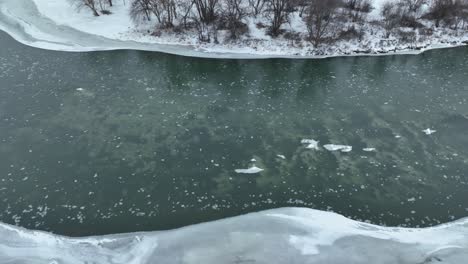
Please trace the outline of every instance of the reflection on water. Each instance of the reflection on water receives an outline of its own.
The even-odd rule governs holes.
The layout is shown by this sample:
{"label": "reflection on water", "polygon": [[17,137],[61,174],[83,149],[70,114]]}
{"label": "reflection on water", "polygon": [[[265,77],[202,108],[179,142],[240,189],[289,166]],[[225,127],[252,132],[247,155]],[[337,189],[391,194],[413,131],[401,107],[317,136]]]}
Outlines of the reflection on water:
{"label": "reflection on water", "polygon": [[[65,53],[44,51],[21,46],[2,34],[0,58],[0,221],[72,235],[96,234],[172,228],[268,208],[299,206],[336,211],[352,218],[385,225],[426,226],[467,216],[468,148],[468,50],[464,48],[434,51],[418,56],[339,58],[323,60],[206,60],[135,51],[122,51],[87,53]],[[331,152],[324,149],[323,144],[340,144],[353,146],[352,152]],[[254,165],[265,170],[257,174],[238,174],[234,170]],[[320,150],[307,149],[302,139],[319,140]],[[430,136],[421,131],[428,128],[438,131]]]}

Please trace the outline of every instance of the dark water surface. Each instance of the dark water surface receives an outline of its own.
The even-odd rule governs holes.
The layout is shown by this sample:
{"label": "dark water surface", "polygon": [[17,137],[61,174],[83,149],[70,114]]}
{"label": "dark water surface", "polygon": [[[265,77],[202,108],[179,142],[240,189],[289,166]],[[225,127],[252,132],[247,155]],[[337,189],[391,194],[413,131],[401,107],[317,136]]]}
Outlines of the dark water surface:
{"label": "dark water surface", "polygon": [[[384,225],[427,226],[468,216],[468,48],[460,48],[432,51],[416,56],[357,57],[314,60],[208,60],[137,51],[78,53],[51,52],[22,46],[0,32],[0,221],[70,235],[82,235],[168,229],[264,209],[288,206],[300,206],[334,211],[356,219]],[[301,139],[317,139],[321,145],[329,143],[354,146],[349,153],[305,149]],[[258,174],[238,174],[233,170],[252,166],[251,159],[256,159],[255,165],[266,170]],[[428,136],[421,131],[428,128],[438,131]],[[375,152],[362,151],[368,147],[376,148]]]}

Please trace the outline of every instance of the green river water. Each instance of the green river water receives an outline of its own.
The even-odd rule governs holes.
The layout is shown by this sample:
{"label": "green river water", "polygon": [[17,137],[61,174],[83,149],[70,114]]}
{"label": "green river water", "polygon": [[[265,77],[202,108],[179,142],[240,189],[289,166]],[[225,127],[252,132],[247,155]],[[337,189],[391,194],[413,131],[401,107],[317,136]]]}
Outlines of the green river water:
{"label": "green river water", "polygon": [[[72,236],[166,229],[277,207],[296,206],[333,211],[355,219],[383,225],[428,226],[468,216],[468,47],[432,51],[416,56],[353,57],[316,60],[216,60],[192,58],[140,51],[114,51],[83,53],[52,52],[23,46],[0,32],[0,221]],[[353,146],[352,152],[331,152],[322,147],[329,143]],[[234,170],[248,168],[254,164],[265,170],[257,174],[239,174]],[[320,150],[307,149],[302,139],[319,140]],[[428,136],[422,131],[429,128],[437,131]],[[363,148],[376,148],[372,153]]]}

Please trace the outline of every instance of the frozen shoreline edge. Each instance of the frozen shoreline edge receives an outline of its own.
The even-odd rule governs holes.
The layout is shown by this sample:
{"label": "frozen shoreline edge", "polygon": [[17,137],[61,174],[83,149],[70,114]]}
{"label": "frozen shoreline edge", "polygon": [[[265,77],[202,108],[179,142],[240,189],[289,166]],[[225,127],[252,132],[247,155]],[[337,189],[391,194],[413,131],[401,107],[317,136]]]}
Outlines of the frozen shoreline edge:
{"label": "frozen shoreline edge", "polygon": [[408,228],[386,227],[355,221],[335,213],[305,208],[289,208],[273,209],[202,223],[165,231],[140,232],[80,237],[68,237],[41,231],[36,231],[6,224],[0,223],[0,263],[36,264],[51,263],[83,263],[122,264],[127,263],[150,264],[157,260],[161,263],[174,264],[187,264],[204,263],[208,264],[235,263],[238,259],[252,260],[256,263],[301,264],[318,264],[322,263],[339,264],[343,263],[358,264],[371,263],[375,264],[394,263],[406,264],[423,263],[432,263],[432,259],[447,264],[455,264],[468,258],[468,218],[426,228]]}
{"label": "frozen shoreline edge", "polygon": [[[206,59],[224,59],[243,60],[272,59],[315,60],[337,58],[360,57],[380,57],[389,56],[420,55],[428,51],[448,49],[463,47],[468,47],[468,43],[463,43],[452,45],[443,45],[436,47],[430,47],[422,49],[412,49],[393,52],[381,53],[365,53],[343,54],[335,54],[319,56],[289,55],[278,55],[274,54],[270,55],[237,53],[223,53],[197,50],[197,48],[192,46],[186,45],[158,44],[146,44],[142,43],[117,40],[127,44],[129,46],[97,47],[66,48],[66,45],[61,48],[53,48],[25,40],[18,35],[7,29],[0,24],[0,31],[4,32],[18,42],[29,47],[51,51],[78,53],[82,53],[108,51],[136,51],[161,53],[178,56]],[[155,46],[154,48],[148,47],[136,47],[139,45],[151,45]],[[177,51],[171,51],[175,48],[181,48]],[[135,47],[131,44],[137,44]]]}

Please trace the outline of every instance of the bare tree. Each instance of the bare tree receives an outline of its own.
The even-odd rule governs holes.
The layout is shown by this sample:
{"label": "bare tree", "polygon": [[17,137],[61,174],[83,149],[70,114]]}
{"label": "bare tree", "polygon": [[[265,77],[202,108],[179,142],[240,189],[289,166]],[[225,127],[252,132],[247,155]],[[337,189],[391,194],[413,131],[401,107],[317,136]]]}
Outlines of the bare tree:
{"label": "bare tree", "polygon": [[400,0],[408,7],[408,11],[411,13],[415,16],[417,16],[421,10],[423,6],[424,5],[428,3],[428,0]]}
{"label": "bare tree", "polygon": [[331,26],[335,19],[337,14],[337,10],[339,2],[338,0],[310,0],[309,5],[306,11],[305,23],[306,23],[309,35],[309,39],[316,48],[323,42],[325,38],[331,34],[335,30]]}
{"label": "bare tree", "polygon": [[429,16],[435,21],[436,28],[437,27],[439,27],[442,21],[446,23],[447,24],[451,24],[453,19],[456,8],[456,1],[452,0],[434,0],[430,8]]}
{"label": "bare tree", "polygon": [[460,11],[460,13],[462,20],[462,28],[467,28],[468,30],[468,0],[464,0],[463,2],[462,0],[462,7]]}
{"label": "bare tree", "polygon": [[131,3],[130,12],[130,16],[132,20],[136,23],[140,22],[142,20],[152,21],[151,20],[152,7],[151,0],[133,0]]}
{"label": "bare tree", "polygon": [[227,29],[229,30],[231,39],[235,39],[239,37],[242,33],[246,32],[247,26],[241,21],[247,14],[246,10],[242,5],[242,0],[224,0],[223,4],[222,19]]}
{"label": "bare tree", "polygon": [[400,0],[395,3],[395,13],[397,13],[392,15],[394,15],[395,23],[402,27],[410,27],[414,29],[424,27],[418,20],[421,14],[420,13],[422,9],[423,5],[427,3],[427,0]]}
{"label": "bare tree", "polygon": [[76,7],[77,9],[88,8],[92,11],[94,16],[99,16],[99,14],[97,10],[96,0],[72,0],[72,2]]}
{"label": "bare tree", "polygon": [[400,7],[402,6],[390,0],[383,5],[381,12],[381,14],[383,18],[383,26],[386,32],[386,38],[389,38],[391,34],[392,30],[394,30],[398,25],[401,20],[401,12]]}
{"label": "bare tree", "polygon": [[174,0],[133,0],[130,10],[130,16],[134,22],[138,22],[142,20],[151,20],[151,13],[157,18],[158,23],[164,27],[172,27],[177,14],[176,13],[176,5]]}
{"label": "bare tree", "polygon": [[439,27],[442,21],[446,25],[456,29],[466,21],[466,17],[468,12],[468,1],[464,0],[433,0],[429,13],[427,17],[434,20],[436,27]]}
{"label": "bare tree", "polygon": [[367,14],[371,12],[373,8],[371,3],[370,0],[345,0],[343,4],[347,11],[347,15],[351,18],[352,22],[360,22],[364,19]]}
{"label": "bare tree", "polygon": [[179,9],[179,16],[184,28],[187,28],[188,26],[188,21],[187,21],[190,16],[194,5],[194,1],[190,0],[176,0],[176,7],[178,11]]}
{"label": "bare tree", "polygon": [[291,0],[268,0],[267,5],[268,7],[266,11],[270,20],[271,24],[269,31],[270,34],[275,37],[279,35],[281,26],[289,20],[289,15],[291,4]]}
{"label": "bare tree", "polygon": [[263,10],[265,6],[266,2],[266,0],[248,0],[249,3],[249,7],[252,9],[252,13],[255,17],[262,13]]}
{"label": "bare tree", "polygon": [[175,0],[153,0],[153,6],[157,8],[159,10],[160,18],[161,22],[164,27],[173,27],[174,23],[174,21],[177,17],[177,12],[176,7]]}
{"label": "bare tree", "polygon": [[109,5],[109,1],[107,0],[94,0],[94,1],[99,7],[100,12],[101,10],[101,14],[105,14],[107,15],[112,13],[108,10]]}
{"label": "bare tree", "polygon": [[219,0],[193,0],[198,16],[198,20],[203,23],[210,24],[216,20],[217,14],[218,4]]}

